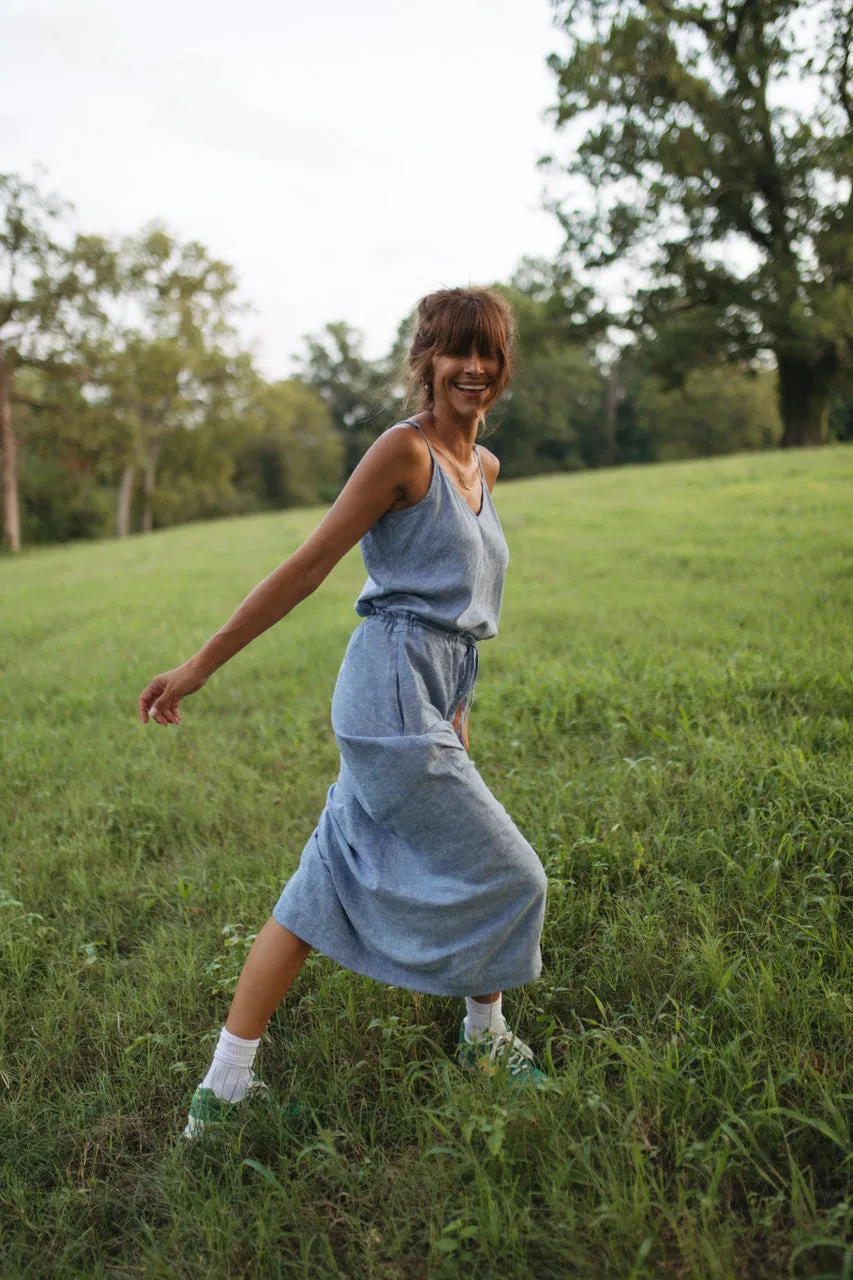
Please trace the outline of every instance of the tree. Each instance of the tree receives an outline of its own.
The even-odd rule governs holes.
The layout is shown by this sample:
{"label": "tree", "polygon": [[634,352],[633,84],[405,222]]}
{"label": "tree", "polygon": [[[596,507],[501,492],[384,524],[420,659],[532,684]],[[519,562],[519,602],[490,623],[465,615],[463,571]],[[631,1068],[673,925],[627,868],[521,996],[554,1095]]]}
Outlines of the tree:
{"label": "tree", "polygon": [[0,271],[3,277],[0,281],[0,456],[3,473],[3,543],[16,554],[21,548],[18,449],[13,407],[31,403],[21,386],[21,371],[37,371],[46,376],[40,386],[48,388],[50,379],[86,378],[77,355],[85,331],[104,322],[103,295],[115,286],[115,255],[101,237],[77,235],[66,246],[54,238],[55,229],[70,207],[42,194],[37,187],[14,174],[0,174]]}
{"label": "tree", "polygon": [[516,275],[512,286],[498,286],[513,308],[518,327],[517,369],[504,403],[493,411],[496,426],[487,428],[485,443],[492,443],[501,460],[502,475],[508,478],[560,470],[573,470],[596,464],[589,459],[593,441],[601,427],[601,377],[590,359],[580,326],[571,326],[562,307],[555,305],[555,295],[532,287],[525,272]]}
{"label": "tree", "polygon": [[305,335],[307,352],[297,358],[301,380],[316,390],[330,410],[334,424],[345,443],[344,463],[346,476],[350,475],[368,447],[389,424],[391,409],[396,397],[389,373],[385,368],[368,360],[362,353],[363,335],[343,321],[328,323],[319,335]]}
{"label": "tree", "polygon": [[270,383],[259,383],[246,416],[243,447],[237,452],[235,482],[239,488],[250,492],[263,507],[278,509],[318,503],[336,497],[342,479],[344,442],[333,426],[330,410],[317,393],[297,379]]}
{"label": "tree", "polygon": [[69,539],[104,536],[108,533],[112,512],[108,483],[111,476],[114,447],[114,425],[90,403],[86,388],[75,378],[54,379],[37,370],[20,369],[15,379],[16,429],[20,451],[20,497],[22,542],[26,543],[64,541]]}
{"label": "tree", "polygon": [[838,441],[853,441],[853,393],[844,390],[835,397],[830,414],[830,427],[832,438]]}
{"label": "tree", "polygon": [[[566,233],[566,249],[595,271],[644,250],[650,259],[651,287],[641,290],[622,322],[648,339],[654,333],[659,370],[676,383],[697,363],[752,363],[763,351],[775,354],[784,446],[824,442],[831,398],[853,362],[853,5],[848,0],[552,0],[570,45],[569,55],[549,58],[559,88],[554,117],[558,131],[578,119],[591,124],[563,171],[588,183],[597,196],[593,212],[553,204]],[[802,51],[804,23],[813,27],[812,50]],[[808,100],[808,86],[818,95],[814,108]]]}
{"label": "tree", "polygon": [[721,455],[739,451],[770,448],[778,444],[782,430],[776,406],[776,375],[768,370],[757,375],[750,370],[722,369],[697,369],[688,374],[681,387],[667,386],[663,378],[652,376],[645,379],[636,396],[636,409],[639,429],[650,443],[654,458],[660,461]]}
{"label": "tree", "polygon": [[493,285],[510,301],[517,323],[517,369],[503,406],[497,406],[494,413],[495,427],[486,431],[501,459],[502,474],[508,478],[559,470],[573,470],[602,462],[602,379],[590,356],[595,339],[605,332],[610,315],[596,303],[592,289],[579,284],[565,263],[524,258],[507,286]]}
{"label": "tree", "polygon": [[124,429],[123,467],[117,507],[117,534],[122,537],[130,531],[130,514],[137,473],[143,472],[143,532],[153,529],[155,492],[158,461],[172,431],[199,425],[225,387],[240,377],[240,354],[233,346],[236,284],[231,266],[214,258],[197,242],[178,243],[164,228],[155,225],[123,243],[120,260],[122,290],[130,319],[118,329],[102,353],[99,378],[110,409]]}

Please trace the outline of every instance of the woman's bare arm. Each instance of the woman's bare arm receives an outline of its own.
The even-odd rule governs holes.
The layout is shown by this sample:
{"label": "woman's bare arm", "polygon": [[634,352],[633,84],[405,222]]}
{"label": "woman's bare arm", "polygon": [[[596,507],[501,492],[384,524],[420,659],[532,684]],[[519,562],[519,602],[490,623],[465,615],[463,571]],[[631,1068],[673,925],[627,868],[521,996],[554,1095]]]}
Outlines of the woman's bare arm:
{"label": "woman's bare arm", "polygon": [[250,642],[289,613],[295,606],[316,590],[342,557],[360,540],[373,524],[400,501],[410,505],[422,499],[429,481],[429,456],[416,432],[406,427],[388,429],[364,455],[331,509],[301,547],[253,589],[232,616],[198,652],[182,666],[156,676],[139,696],[137,709],[144,724],[151,718],[162,724],[179,722],[178,704],[183,697],[203,687],[210,675]]}

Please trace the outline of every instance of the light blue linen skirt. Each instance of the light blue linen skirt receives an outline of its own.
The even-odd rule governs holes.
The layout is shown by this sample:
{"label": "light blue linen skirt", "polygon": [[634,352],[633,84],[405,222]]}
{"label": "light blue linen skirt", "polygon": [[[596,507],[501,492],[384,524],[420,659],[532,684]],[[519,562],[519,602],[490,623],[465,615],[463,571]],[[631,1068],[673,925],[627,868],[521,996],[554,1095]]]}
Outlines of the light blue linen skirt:
{"label": "light blue linen skirt", "polygon": [[546,898],[546,877],[538,856],[482,779],[452,727],[455,713],[469,705],[477,675],[477,648],[468,635],[423,622],[416,614],[377,608],[351,635],[332,700],[332,723],[341,753],[340,776],[329,789],[325,808],[272,914],[279,924],[344,967],[389,984],[427,993],[457,996],[485,994],[527,983],[541,973],[540,939]]}

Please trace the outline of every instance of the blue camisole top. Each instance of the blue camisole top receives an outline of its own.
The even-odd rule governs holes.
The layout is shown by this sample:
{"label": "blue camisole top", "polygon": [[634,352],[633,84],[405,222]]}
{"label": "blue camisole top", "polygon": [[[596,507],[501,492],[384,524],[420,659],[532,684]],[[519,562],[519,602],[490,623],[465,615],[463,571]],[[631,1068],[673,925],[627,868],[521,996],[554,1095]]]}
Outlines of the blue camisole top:
{"label": "blue camisole top", "polygon": [[[361,540],[360,546],[368,578],[354,608],[364,617],[379,609],[411,613],[431,624],[480,640],[493,637],[497,631],[509,552],[477,451],[483,494],[480,512],[474,514],[437,460],[423,431],[430,451],[433,469],[427,495],[414,506],[382,516]],[[420,431],[418,424],[406,419],[407,424]]]}

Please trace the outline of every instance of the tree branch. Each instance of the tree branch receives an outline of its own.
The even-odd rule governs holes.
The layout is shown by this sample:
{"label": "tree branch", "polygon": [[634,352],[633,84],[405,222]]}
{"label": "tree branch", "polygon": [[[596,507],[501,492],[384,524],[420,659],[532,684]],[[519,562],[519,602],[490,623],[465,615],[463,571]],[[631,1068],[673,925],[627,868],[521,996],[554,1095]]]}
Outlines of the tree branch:
{"label": "tree branch", "polygon": [[853,129],[853,100],[850,89],[851,69],[851,43],[853,39],[853,7],[848,6],[846,17],[846,28],[842,30],[839,36],[839,44],[841,52],[841,58],[838,75],[838,96],[852,129]]}
{"label": "tree branch", "polygon": [[734,56],[739,46],[742,32],[747,16],[755,7],[755,0],[744,0],[738,11],[734,28],[723,42],[723,46],[730,57]]}

